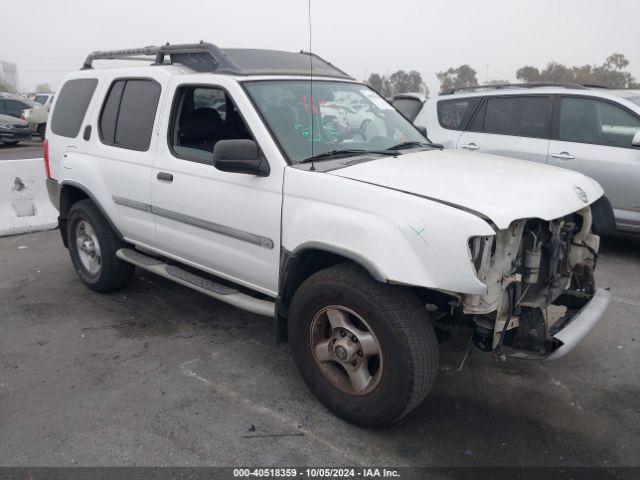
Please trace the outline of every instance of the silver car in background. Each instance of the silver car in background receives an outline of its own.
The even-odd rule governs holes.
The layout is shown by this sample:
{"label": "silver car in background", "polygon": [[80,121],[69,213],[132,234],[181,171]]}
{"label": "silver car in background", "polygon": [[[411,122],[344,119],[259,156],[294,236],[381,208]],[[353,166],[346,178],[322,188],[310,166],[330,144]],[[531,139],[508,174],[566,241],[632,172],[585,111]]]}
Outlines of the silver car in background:
{"label": "silver car in background", "polygon": [[414,120],[416,126],[426,128],[430,140],[447,148],[455,148],[513,157],[552,165],[577,171],[594,179],[601,184],[613,208],[617,230],[640,233],[640,90],[615,90],[577,85],[547,85],[525,84],[473,88],[444,91],[424,104]]}

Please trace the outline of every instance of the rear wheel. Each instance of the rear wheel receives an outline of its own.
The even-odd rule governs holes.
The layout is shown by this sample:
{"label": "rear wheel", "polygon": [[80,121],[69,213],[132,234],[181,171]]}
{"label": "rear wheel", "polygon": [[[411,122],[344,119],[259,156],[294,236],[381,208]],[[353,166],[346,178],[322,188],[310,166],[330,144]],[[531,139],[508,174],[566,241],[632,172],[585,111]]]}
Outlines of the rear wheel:
{"label": "rear wheel", "polygon": [[321,402],[339,416],[350,422],[365,426],[380,427],[396,423],[422,402],[434,383],[438,365],[438,349],[435,332],[426,311],[413,293],[405,289],[376,282],[364,271],[353,264],[341,264],[321,271],[313,275],[300,286],[292,301],[289,318],[289,338],[297,365],[306,383]]}
{"label": "rear wheel", "polygon": [[104,292],[113,291],[124,287],[129,283],[134,273],[134,266],[117,258],[116,251],[125,246],[117,237],[104,217],[92,201],[87,199],[76,203],[70,208],[67,224],[67,237],[71,258],[78,275],[87,286],[95,291]]}

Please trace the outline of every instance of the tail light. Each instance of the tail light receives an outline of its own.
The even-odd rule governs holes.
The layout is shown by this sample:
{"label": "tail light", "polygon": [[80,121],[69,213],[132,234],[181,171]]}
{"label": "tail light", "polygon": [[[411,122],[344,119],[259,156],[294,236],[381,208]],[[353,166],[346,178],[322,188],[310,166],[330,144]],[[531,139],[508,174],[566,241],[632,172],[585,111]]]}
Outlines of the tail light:
{"label": "tail light", "polygon": [[49,148],[48,141],[46,138],[43,143],[43,152],[45,171],[47,178],[51,178],[50,166],[49,161]]}
{"label": "tail light", "polygon": [[24,121],[25,119],[26,121],[26,117],[24,112],[22,112],[20,116],[20,119]]}

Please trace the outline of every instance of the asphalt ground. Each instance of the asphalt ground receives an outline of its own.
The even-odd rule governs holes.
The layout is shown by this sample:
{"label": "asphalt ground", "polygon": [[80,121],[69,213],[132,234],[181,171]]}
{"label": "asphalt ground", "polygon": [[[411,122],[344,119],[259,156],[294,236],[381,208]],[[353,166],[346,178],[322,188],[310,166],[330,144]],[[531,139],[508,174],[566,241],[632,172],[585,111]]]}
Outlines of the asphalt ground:
{"label": "asphalt ground", "polygon": [[425,402],[400,424],[382,431],[353,427],[329,413],[306,389],[292,362],[288,345],[274,345],[272,320],[247,313],[140,270],[129,288],[106,296],[89,291],[77,277],[56,230],[0,239],[0,466],[128,466],[132,465],[285,466],[293,465],[488,466],[640,466],[640,238],[605,238],[596,274],[600,286],[611,288],[613,299],[605,317],[579,347],[557,363],[497,359],[473,349],[461,367],[469,342],[468,331],[461,330],[441,346],[441,366],[435,388]]}
{"label": "asphalt ground", "polygon": [[0,144],[0,161],[5,160],[23,159],[38,158],[42,158],[43,152],[42,141],[38,140],[27,141],[21,142],[14,146],[4,145],[6,144]]}

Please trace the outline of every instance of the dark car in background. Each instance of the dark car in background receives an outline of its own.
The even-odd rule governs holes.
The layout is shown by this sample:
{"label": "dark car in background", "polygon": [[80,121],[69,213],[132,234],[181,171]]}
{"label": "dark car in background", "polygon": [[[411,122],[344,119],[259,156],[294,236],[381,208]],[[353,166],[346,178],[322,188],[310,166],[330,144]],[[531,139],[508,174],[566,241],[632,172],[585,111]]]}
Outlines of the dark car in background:
{"label": "dark car in background", "polygon": [[0,144],[14,145],[21,141],[32,140],[32,135],[31,128],[27,122],[9,115],[0,114]]}

